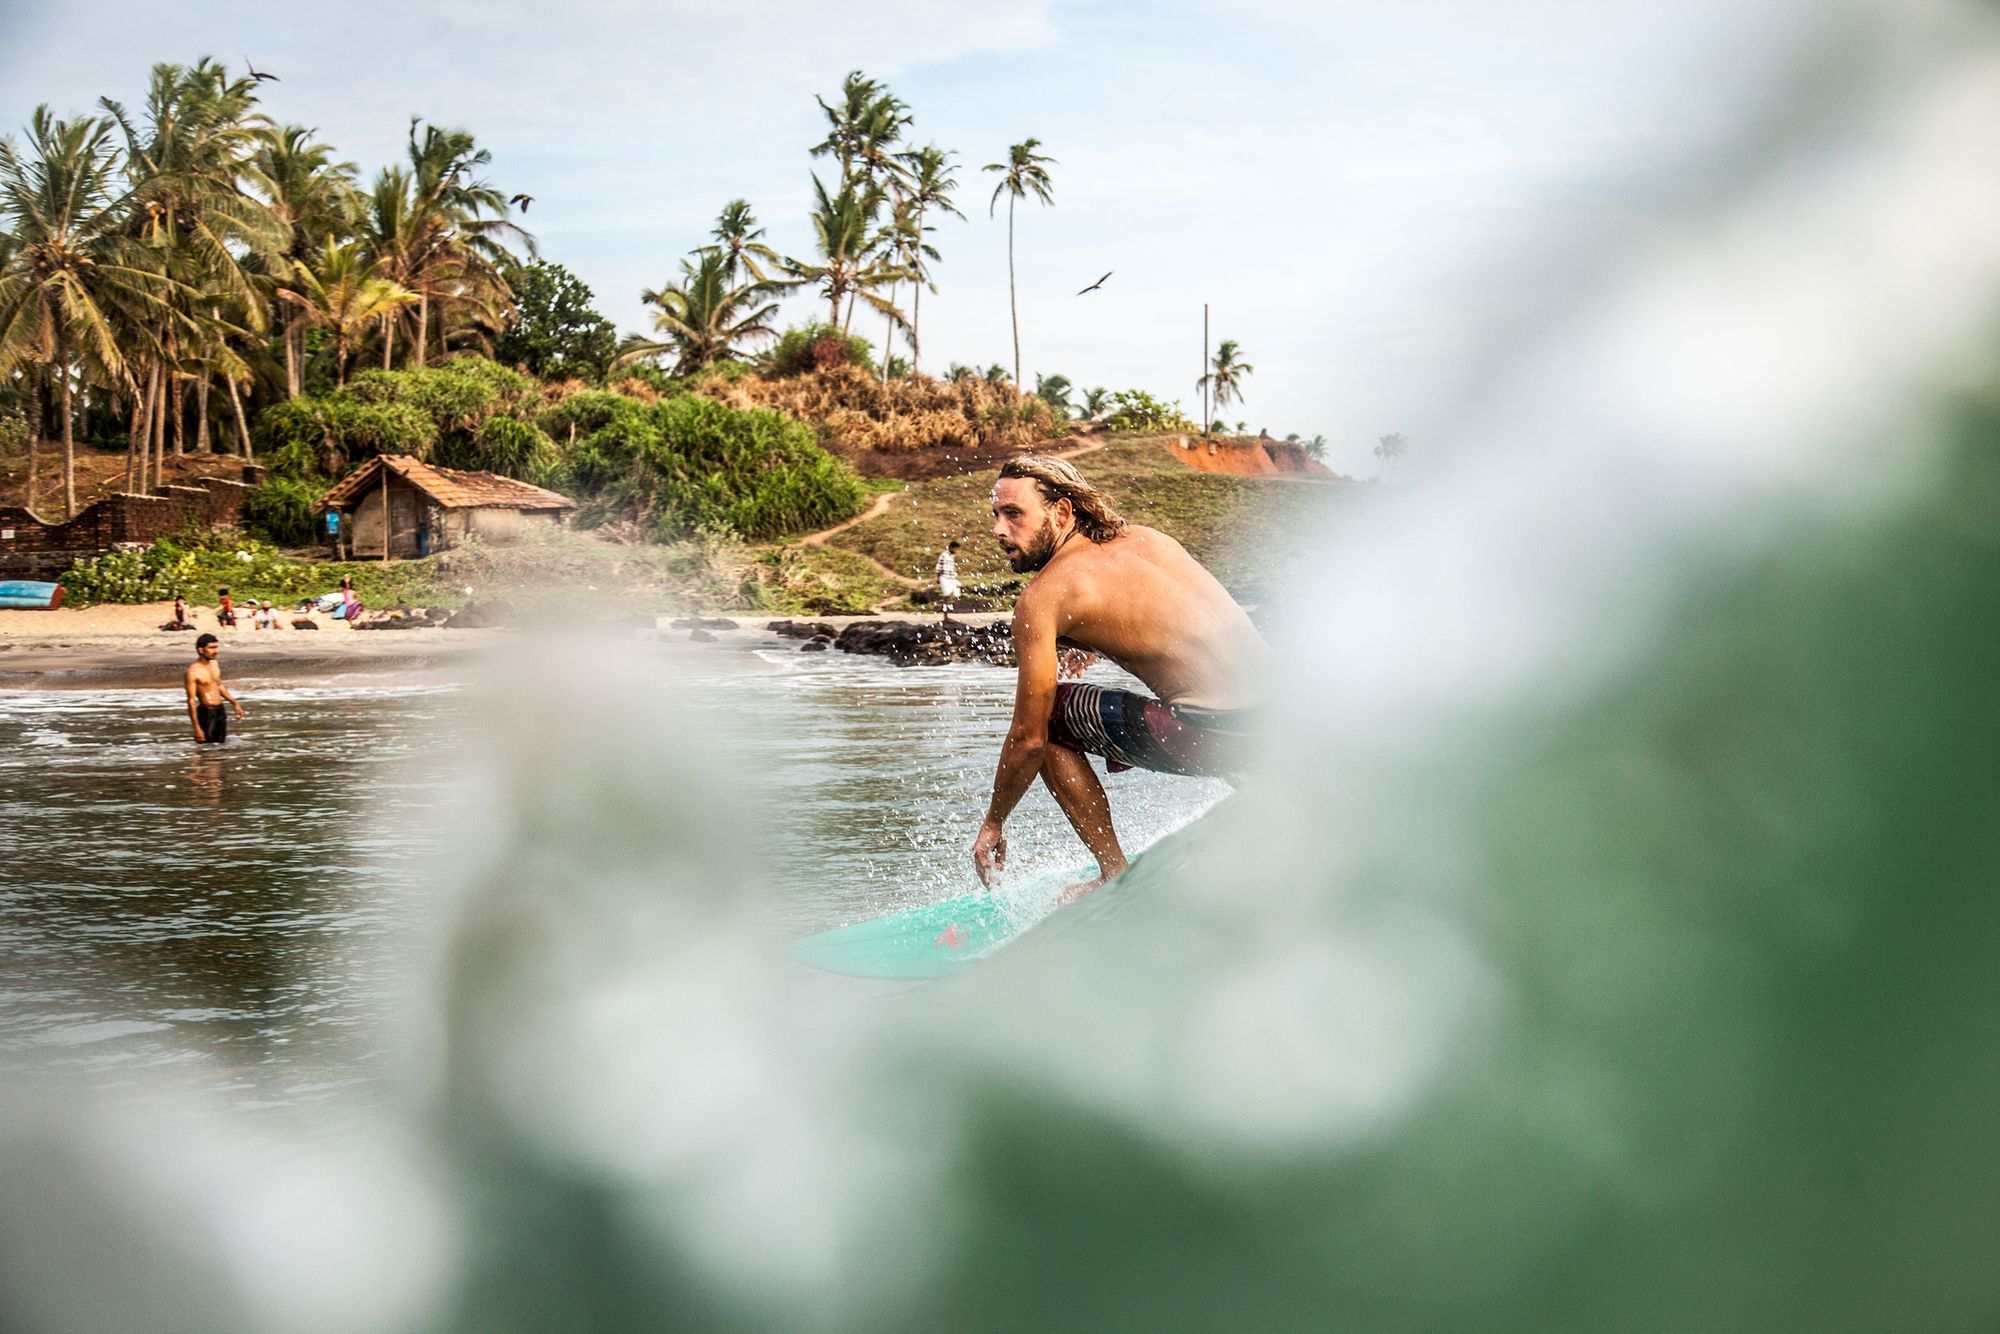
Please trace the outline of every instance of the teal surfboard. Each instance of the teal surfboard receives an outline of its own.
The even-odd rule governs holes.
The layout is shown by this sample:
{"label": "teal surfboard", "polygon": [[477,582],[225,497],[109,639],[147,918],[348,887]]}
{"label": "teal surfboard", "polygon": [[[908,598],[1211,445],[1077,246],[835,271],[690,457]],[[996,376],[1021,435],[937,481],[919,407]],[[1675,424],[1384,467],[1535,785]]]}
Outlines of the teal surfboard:
{"label": "teal surfboard", "polygon": [[990,892],[983,890],[849,924],[795,940],[788,947],[792,957],[819,970],[851,976],[899,980],[924,980],[945,976],[984,958],[1054,912],[1063,887],[1093,875],[1095,868],[1079,866],[1006,884]]}

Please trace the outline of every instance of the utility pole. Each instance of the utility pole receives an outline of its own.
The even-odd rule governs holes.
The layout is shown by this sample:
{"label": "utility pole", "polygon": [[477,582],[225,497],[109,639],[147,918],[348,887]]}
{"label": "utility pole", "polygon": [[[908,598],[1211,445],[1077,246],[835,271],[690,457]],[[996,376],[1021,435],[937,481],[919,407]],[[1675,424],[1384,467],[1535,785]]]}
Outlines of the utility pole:
{"label": "utility pole", "polygon": [[1199,381],[1202,391],[1202,414],[1201,429],[1203,438],[1207,439],[1210,431],[1209,392],[1209,304],[1204,302],[1202,373]]}

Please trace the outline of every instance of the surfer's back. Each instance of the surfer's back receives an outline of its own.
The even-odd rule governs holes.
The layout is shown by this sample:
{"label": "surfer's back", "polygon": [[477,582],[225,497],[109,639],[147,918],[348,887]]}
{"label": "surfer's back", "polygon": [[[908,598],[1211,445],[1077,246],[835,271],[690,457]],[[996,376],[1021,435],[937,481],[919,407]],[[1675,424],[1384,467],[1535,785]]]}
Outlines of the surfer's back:
{"label": "surfer's back", "polygon": [[1127,524],[1106,542],[1092,542],[1079,535],[1066,542],[1022,595],[1053,612],[1061,638],[1109,657],[1141,680],[1168,704],[1232,710],[1254,705],[1264,646],[1254,626],[1222,585],[1171,536],[1141,525]]}

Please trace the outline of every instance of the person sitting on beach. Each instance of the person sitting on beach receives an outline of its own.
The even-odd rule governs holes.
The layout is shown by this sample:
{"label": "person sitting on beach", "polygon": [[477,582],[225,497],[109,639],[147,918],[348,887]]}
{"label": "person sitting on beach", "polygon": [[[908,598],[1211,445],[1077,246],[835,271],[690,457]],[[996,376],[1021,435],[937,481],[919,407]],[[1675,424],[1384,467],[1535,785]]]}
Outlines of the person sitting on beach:
{"label": "person sitting on beach", "polygon": [[219,601],[217,615],[219,626],[233,627],[238,623],[236,617],[231,596],[227,587],[220,587],[218,591]]}
{"label": "person sitting on beach", "polygon": [[170,621],[159,626],[162,631],[182,631],[191,630],[195,627],[187,620],[187,609],[184,598],[177,596],[174,600],[173,612]]}
{"label": "person sitting on beach", "polygon": [[[1014,714],[997,763],[990,804],[971,850],[976,873],[990,887],[1006,861],[1005,821],[1038,774],[1099,865],[1100,878],[1071,886],[1066,897],[1080,896],[1126,868],[1102,784],[1085,755],[1099,754],[1113,773],[1134,767],[1183,775],[1234,778],[1245,767],[1256,732],[1258,679],[1266,645],[1249,619],[1218,581],[1169,535],[1123,520],[1107,498],[1064,459],[1024,454],[1003,465],[992,494],[993,533],[1014,572],[1034,575],[1017,600],[1012,629],[1018,667]],[[1061,677],[1064,648],[1102,654],[1141,680],[1158,698]]]}
{"label": "person sitting on beach", "polygon": [[264,600],[259,605],[253,618],[254,627],[259,630],[272,629],[278,628],[278,617],[270,600]]}
{"label": "person sitting on beach", "polygon": [[221,744],[226,741],[229,720],[224,701],[233,706],[236,720],[243,721],[246,711],[223,683],[217,659],[220,647],[218,637],[210,632],[198,636],[195,646],[197,658],[184,672],[184,686],[195,739],[198,744]]}

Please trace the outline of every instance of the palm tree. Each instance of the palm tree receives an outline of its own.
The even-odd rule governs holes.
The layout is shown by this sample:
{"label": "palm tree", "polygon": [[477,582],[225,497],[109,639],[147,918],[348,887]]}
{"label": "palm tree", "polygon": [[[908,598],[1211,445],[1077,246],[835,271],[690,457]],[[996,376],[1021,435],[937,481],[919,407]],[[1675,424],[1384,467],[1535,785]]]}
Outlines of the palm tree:
{"label": "palm tree", "polygon": [[216,326],[261,333],[267,322],[267,297],[258,289],[257,270],[279,262],[290,238],[290,227],[265,201],[271,193],[254,160],[269,119],[257,112],[257,81],[249,76],[231,78],[225,67],[204,58],[191,66],[155,65],[139,116],[109,98],[99,100],[125,134],[127,172],[133,185],[132,231],[155,255],[159,270],[174,281],[168,290],[171,309],[147,331],[146,341],[164,373],[148,377],[147,417],[159,457],[164,457],[166,427],[171,425],[175,454],[185,453],[183,395],[188,381],[196,388],[198,447],[207,447],[207,403],[214,374],[242,364],[232,354],[224,359]]}
{"label": "palm tree", "polygon": [[1072,382],[1065,376],[1058,374],[1038,375],[1036,379],[1035,395],[1066,416],[1071,415],[1072,406],[1068,397],[1073,387]]}
{"label": "palm tree", "polygon": [[[1223,340],[1218,346],[1208,374],[1198,378],[1196,389],[1211,389],[1213,405],[1218,412],[1232,401],[1242,402],[1242,380],[1254,372],[1256,367],[1242,360],[1240,346],[1236,340]],[[1244,424],[1239,423],[1239,432]]]}
{"label": "palm tree", "polygon": [[1407,439],[1401,433],[1392,433],[1378,438],[1378,444],[1374,451],[1375,456],[1382,461],[1381,472],[1386,475],[1388,470],[1408,454],[1409,446]]}
{"label": "palm tree", "polygon": [[367,255],[361,242],[339,243],[329,236],[312,265],[297,264],[291,285],[280,291],[280,297],[297,306],[309,324],[330,329],[335,336],[337,384],[344,387],[350,348],[375,324],[420,300],[416,294],[381,274],[382,262]]}
{"label": "palm tree", "polygon": [[983,378],[989,383],[996,386],[1008,383],[1010,378],[1007,368],[1000,364],[996,363],[990,365],[981,373]]}
{"label": "palm tree", "polygon": [[906,198],[915,208],[915,228],[920,248],[914,255],[904,254],[905,266],[912,270],[916,288],[913,299],[910,336],[912,369],[920,369],[920,307],[922,291],[927,287],[935,293],[924,258],[939,259],[938,253],[920,240],[932,229],[924,221],[926,211],[934,208],[965,219],[952,200],[952,193],[959,187],[950,162],[951,154],[933,144],[902,155],[908,171]]}
{"label": "palm tree", "polygon": [[627,339],[614,365],[622,365],[670,351],[679,354],[673,373],[686,376],[717,361],[737,359],[736,345],[752,338],[776,336],[770,321],[778,309],[778,302],[767,300],[772,288],[762,280],[733,285],[728,255],[716,246],[698,250],[693,261],[683,259],[681,281],[658,290],[642,292],[642,301],[658,309],[652,320],[661,340]]}
{"label": "palm tree", "polygon": [[815,98],[830,123],[828,137],[810,150],[814,157],[832,154],[840,165],[842,187],[858,182],[879,187],[901,176],[903,167],[891,151],[912,119],[906,106],[883,85],[855,69],[842,82],[840,107],[829,106],[823,98]]}
{"label": "palm tree", "polygon": [[[273,212],[290,228],[290,239],[282,257],[289,263],[270,266],[272,282],[282,288],[294,268],[321,250],[329,237],[345,239],[357,230],[362,212],[353,163],[334,161],[332,147],[312,140],[313,131],[299,126],[264,128],[253,160]],[[275,290],[271,299],[280,307],[287,396],[295,398],[303,392],[303,314],[295,304],[283,301]]]}
{"label": "palm tree", "polygon": [[507,243],[519,242],[531,257],[537,252],[531,236],[507,218],[508,196],[477,173],[491,163],[491,152],[478,147],[470,132],[428,125],[413,117],[409,127],[408,168],[388,168],[379,175],[369,206],[371,250],[388,277],[416,295],[411,361],[420,367],[428,362],[432,313],[437,315],[437,346],[448,350],[453,315],[462,315],[479,334],[498,332],[512,301],[501,272],[502,263],[515,258]]}
{"label": "palm tree", "polygon": [[[926,241],[920,219],[921,213],[909,196],[896,200],[891,221],[885,232],[883,249],[887,258],[911,277],[914,297],[919,301],[925,282],[925,261],[939,259],[939,252]],[[885,333],[882,381],[886,385],[891,373],[890,362],[901,359],[888,355],[896,325],[896,318],[890,315]],[[908,325],[913,355],[916,349],[914,315]]]}
{"label": "palm tree", "polygon": [[716,246],[704,248],[718,250],[727,258],[726,282],[734,284],[740,272],[747,272],[756,283],[769,282],[769,275],[757,266],[759,259],[774,265],[782,264],[782,256],[761,240],[766,230],[759,226],[747,201],[738,199],[727,202],[710,234],[715,238]]}
{"label": "palm tree", "polygon": [[1303,447],[1306,454],[1316,462],[1324,462],[1327,446],[1327,442],[1323,434],[1316,434],[1311,440],[1304,443]]}
{"label": "palm tree", "polygon": [[811,219],[821,263],[813,264],[794,259],[783,261],[789,286],[816,284],[829,303],[829,324],[840,325],[842,301],[855,296],[899,326],[905,322],[899,308],[873,290],[908,278],[908,272],[880,253],[875,221],[884,196],[873,188],[861,189],[850,183],[831,196],[815,174],[815,205]]}
{"label": "palm tree", "polygon": [[987,164],[982,170],[1003,173],[989,204],[989,217],[995,211],[999,199],[1004,192],[1009,201],[1008,247],[1010,292],[1010,315],[1012,320],[1015,382],[1020,380],[1020,347],[1015,275],[1014,225],[1015,202],[1032,194],[1044,206],[1052,205],[1052,184],[1044,165],[1054,165],[1056,160],[1034,153],[1041,141],[1031,136],[1020,144],[1011,145],[1007,162]]}
{"label": "palm tree", "polygon": [[1110,406],[1111,393],[1107,388],[1101,386],[1085,390],[1081,411],[1084,420],[1095,420],[1103,415]]}
{"label": "palm tree", "polygon": [[77,382],[88,372],[107,385],[129,389],[131,379],[119,334],[131,321],[163,321],[171,311],[165,300],[175,286],[150,264],[129,234],[133,195],[122,180],[110,122],[95,117],[58,122],[43,105],[34,111],[28,130],[28,153],[24,157],[9,139],[0,139],[0,217],[10,237],[8,263],[0,271],[0,378],[27,367],[34,397],[28,504],[34,503],[34,441],[45,426],[50,376],[61,388],[65,516],[75,513],[73,393]]}

